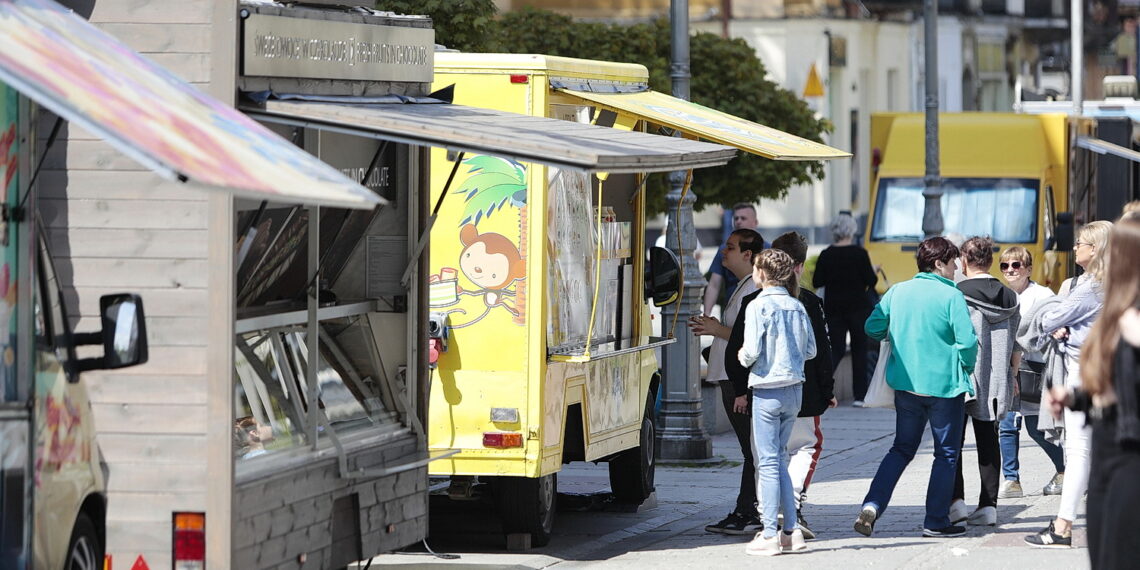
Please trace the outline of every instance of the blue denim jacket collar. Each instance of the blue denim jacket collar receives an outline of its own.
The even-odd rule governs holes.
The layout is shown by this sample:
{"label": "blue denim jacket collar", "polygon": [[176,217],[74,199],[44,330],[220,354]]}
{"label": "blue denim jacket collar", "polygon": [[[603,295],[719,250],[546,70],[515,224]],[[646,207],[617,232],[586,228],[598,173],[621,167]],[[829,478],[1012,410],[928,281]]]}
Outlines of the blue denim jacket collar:
{"label": "blue denim jacket collar", "polygon": [[789,292],[784,287],[780,286],[771,286],[761,290],[758,296],[785,295],[790,296]]}

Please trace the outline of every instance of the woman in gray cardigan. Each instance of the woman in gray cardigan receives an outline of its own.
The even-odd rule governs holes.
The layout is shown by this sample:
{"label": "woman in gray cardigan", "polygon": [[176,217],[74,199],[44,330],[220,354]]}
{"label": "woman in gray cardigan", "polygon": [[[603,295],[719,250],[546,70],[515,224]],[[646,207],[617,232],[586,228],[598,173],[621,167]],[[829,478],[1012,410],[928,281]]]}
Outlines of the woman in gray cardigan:
{"label": "woman in gray cardigan", "polygon": [[981,485],[977,507],[971,514],[964,501],[964,485],[962,461],[958,462],[955,483],[954,501],[949,509],[952,524],[964,520],[971,525],[995,525],[997,520],[997,502],[1001,477],[1001,457],[997,426],[998,420],[1012,408],[1014,397],[1015,337],[1019,322],[1018,298],[1016,294],[989,273],[993,260],[993,241],[987,237],[972,237],[962,245],[962,258],[966,278],[957,285],[964,295],[978,341],[978,354],[972,379],[976,398],[966,403],[967,418],[974,427]]}

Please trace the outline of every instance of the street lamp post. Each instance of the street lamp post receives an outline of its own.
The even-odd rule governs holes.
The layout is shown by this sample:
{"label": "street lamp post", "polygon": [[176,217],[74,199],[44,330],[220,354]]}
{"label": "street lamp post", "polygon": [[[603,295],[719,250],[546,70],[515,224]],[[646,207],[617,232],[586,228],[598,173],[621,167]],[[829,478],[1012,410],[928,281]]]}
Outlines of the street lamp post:
{"label": "street lamp post", "polygon": [[[696,243],[692,207],[696,199],[691,190],[683,196],[686,172],[672,172],[669,177],[671,188],[666,197],[668,228],[666,246],[678,254],[682,262],[685,292],[676,305],[663,311],[662,327],[666,330],[677,316],[677,342],[666,346],[662,352],[663,385],[660,429],[658,433],[658,456],[664,459],[704,459],[712,456],[711,438],[703,428],[699,367],[699,344],[687,328],[688,318],[700,314],[704,282],[693,253]],[[671,72],[673,96],[689,100],[690,65],[687,0],[671,0],[672,61]],[[677,242],[678,228],[681,240]]]}
{"label": "street lamp post", "polygon": [[942,196],[939,157],[938,122],[939,98],[937,39],[938,0],[924,0],[925,89],[925,169],[923,197],[925,201],[922,228],[926,238],[937,236],[943,234],[944,226],[940,202]]}

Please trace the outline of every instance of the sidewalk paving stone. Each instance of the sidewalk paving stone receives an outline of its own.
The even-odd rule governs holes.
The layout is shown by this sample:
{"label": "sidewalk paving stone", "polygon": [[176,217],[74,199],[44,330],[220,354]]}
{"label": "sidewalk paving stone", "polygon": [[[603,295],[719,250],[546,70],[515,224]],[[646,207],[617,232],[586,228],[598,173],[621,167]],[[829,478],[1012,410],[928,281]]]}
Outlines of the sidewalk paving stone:
{"label": "sidewalk paving stone", "polygon": [[[808,542],[808,552],[762,560],[743,554],[749,536],[726,536],[704,532],[703,527],[731,512],[739,480],[740,450],[731,432],[713,436],[713,454],[722,461],[697,465],[659,464],[656,475],[656,506],[633,512],[558,512],[554,537],[548,546],[521,553],[505,553],[493,509],[485,504],[441,515],[433,510],[433,536],[428,540],[434,550],[459,554],[458,560],[441,560],[420,554],[392,554],[375,557],[374,564],[442,568],[706,568],[766,564],[790,568],[964,568],[972,566],[991,568],[1088,568],[1083,516],[1078,519],[1074,542],[1079,548],[1063,550],[1031,548],[1021,538],[1044,527],[1055,516],[1060,497],[1041,495],[1041,489],[1053,475],[1051,464],[1034,442],[1022,434],[1020,456],[1022,481],[1027,497],[999,501],[999,524],[995,527],[969,527],[966,537],[947,539],[921,537],[926,488],[931,464],[931,446],[929,434],[898,485],[891,503],[869,539],[855,533],[851,528],[871,479],[893,440],[894,411],[841,406],[823,415],[824,449],[803,513],[819,539]],[[559,476],[559,493],[589,494],[609,490],[606,464],[575,463],[564,466]],[[977,458],[969,429],[964,457],[967,503],[978,494]]]}

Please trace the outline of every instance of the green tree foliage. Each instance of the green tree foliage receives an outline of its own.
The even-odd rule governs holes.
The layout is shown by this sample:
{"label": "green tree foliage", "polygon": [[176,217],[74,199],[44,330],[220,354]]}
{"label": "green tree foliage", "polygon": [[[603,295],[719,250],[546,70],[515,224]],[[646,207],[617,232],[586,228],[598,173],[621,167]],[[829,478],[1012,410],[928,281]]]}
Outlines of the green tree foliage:
{"label": "green tree foliage", "polygon": [[472,52],[488,52],[486,41],[495,35],[495,20],[496,8],[492,0],[377,0],[375,9],[404,14],[427,15],[432,18],[436,35],[436,42],[458,50]]}
{"label": "green tree foliage", "polygon": [[[671,94],[669,69],[671,36],[668,19],[631,25],[573,21],[570,17],[530,7],[504,14],[497,20],[487,20],[486,33],[478,42],[473,39],[474,30],[459,30],[441,25],[441,19],[454,23],[457,13],[469,11],[485,17],[488,7],[494,12],[491,0],[430,0],[422,2],[401,1],[380,3],[385,6],[403,5],[398,11],[426,13],[436,19],[437,42],[466,51],[533,53],[609,61],[638,63],[648,68],[650,88]],[[752,48],[741,39],[725,39],[710,33],[698,33],[690,39],[691,75],[690,97],[694,102],[818,142],[832,128],[826,120],[817,119],[804,101],[766,78],[766,70]],[[761,198],[782,199],[790,187],[824,177],[824,170],[821,162],[775,161],[742,152],[725,167],[700,169],[694,173],[695,209],[699,211],[711,205],[727,206],[739,202],[756,202]],[[649,184],[649,205],[655,211],[663,211],[668,184],[664,175],[655,175]]]}

